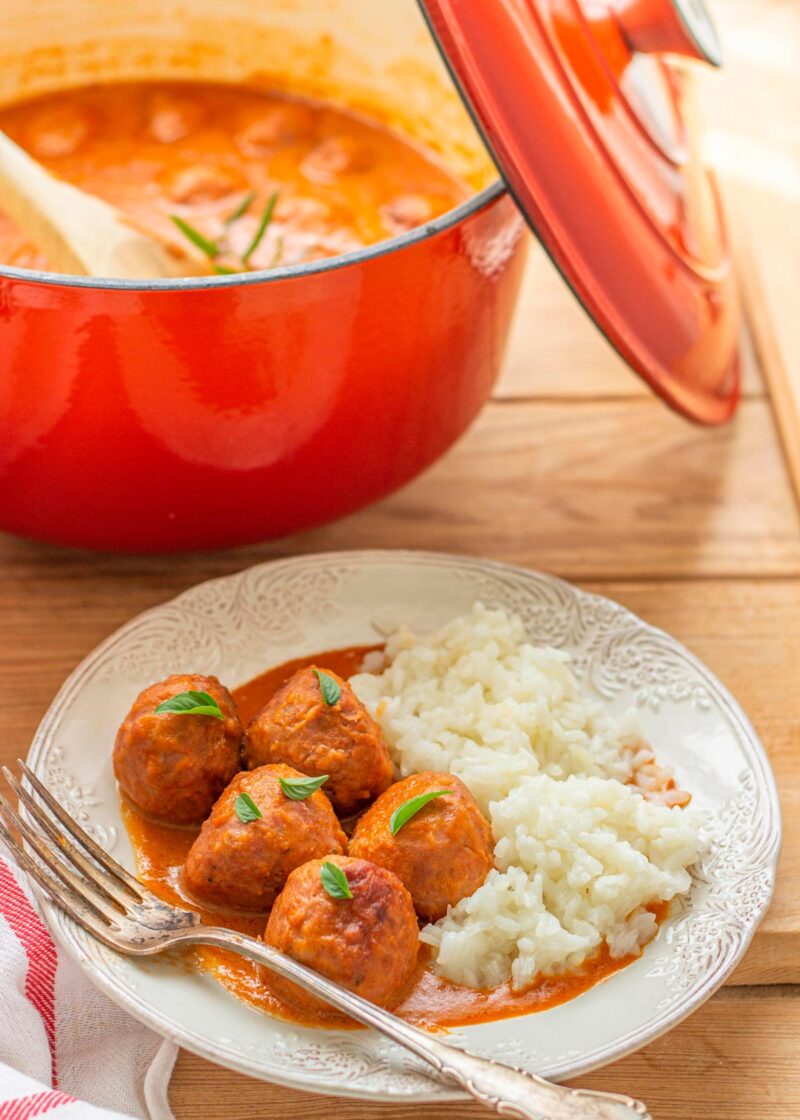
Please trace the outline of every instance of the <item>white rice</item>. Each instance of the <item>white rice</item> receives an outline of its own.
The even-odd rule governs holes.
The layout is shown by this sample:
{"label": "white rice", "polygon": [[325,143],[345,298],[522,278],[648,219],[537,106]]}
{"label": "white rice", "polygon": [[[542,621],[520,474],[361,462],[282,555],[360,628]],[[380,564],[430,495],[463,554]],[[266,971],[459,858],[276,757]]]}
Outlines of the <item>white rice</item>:
{"label": "white rice", "polygon": [[510,979],[516,989],[526,987],[538,975],[576,968],[605,941],[614,957],[634,953],[653,936],[657,924],[646,907],[686,891],[690,885],[689,866],[698,858],[698,814],[653,803],[628,784],[639,754],[650,757],[631,714],[618,721],[582,693],[564,652],[527,643],[521,619],[476,604],[470,614],[421,639],[401,628],[387,641],[388,666],[381,675],[359,674],[350,683],[377,718],[401,775],[428,769],[454,773],[463,780],[493,824],[496,866],[483,885],[420,936],[435,948],[437,971],[455,982],[489,988]]}

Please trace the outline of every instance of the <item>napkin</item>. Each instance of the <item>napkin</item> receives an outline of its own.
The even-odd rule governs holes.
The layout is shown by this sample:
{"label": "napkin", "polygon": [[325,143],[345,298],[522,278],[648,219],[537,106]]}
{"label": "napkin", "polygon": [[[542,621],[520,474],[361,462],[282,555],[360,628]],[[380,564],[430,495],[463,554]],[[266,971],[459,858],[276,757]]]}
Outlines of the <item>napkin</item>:
{"label": "napkin", "polygon": [[46,1115],[51,1120],[131,1120],[174,1120],[166,1093],[178,1049],[135,1020],[100,993],[66,954],[58,949],[43,922],[40,909],[20,869],[2,852],[0,856],[0,1120],[27,1120]]}

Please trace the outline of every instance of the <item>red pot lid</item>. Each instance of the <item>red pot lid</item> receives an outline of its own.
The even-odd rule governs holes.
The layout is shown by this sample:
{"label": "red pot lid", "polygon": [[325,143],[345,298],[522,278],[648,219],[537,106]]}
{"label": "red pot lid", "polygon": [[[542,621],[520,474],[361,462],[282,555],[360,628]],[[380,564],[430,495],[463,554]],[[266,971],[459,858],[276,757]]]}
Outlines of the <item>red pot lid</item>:
{"label": "red pot lid", "polygon": [[589,313],[624,358],[670,404],[694,420],[721,423],[734,412],[739,394],[738,328],[739,310],[735,279],[720,202],[713,178],[700,162],[691,110],[688,72],[679,55],[720,64],[719,42],[702,0],[418,0],[450,70],[509,187],[533,229]]}

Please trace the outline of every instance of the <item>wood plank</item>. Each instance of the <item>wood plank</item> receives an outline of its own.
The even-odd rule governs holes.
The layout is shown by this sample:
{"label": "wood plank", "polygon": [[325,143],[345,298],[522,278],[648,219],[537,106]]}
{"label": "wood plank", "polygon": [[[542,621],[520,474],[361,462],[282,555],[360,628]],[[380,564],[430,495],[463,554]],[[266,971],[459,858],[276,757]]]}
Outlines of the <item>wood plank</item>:
{"label": "wood plank", "polygon": [[[578,399],[653,398],[653,393],[619,356],[583,309],[543,249],[531,238],[530,252],[503,370],[493,395],[496,400],[527,399]],[[750,334],[745,325],[742,332],[743,395],[748,398],[764,396],[764,388]]]}
{"label": "wood plank", "polygon": [[[736,979],[739,983],[800,981],[800,896],[795,888],[800,876],[800,758],[796,752],[800,719],[800,581],[720,581],[590,584],[681,639],[723,680],[744,707],[770,754],[783,800],[785,839],[775,900]],[[0,707],[0,762],[9,763],[25,752],[37,724],[64,677],[93,646],[124,621],[202,579],[239,568],[239,553],[178,559],[162,572],[134,566],[146,562],[64,553],[62,566],[56,563],[57,551],[41,548],[39,565],[30,554],[25,569],[9,570],[0,586],[0,677],[3,681],[3,703]]]}
{"label": "wood plank", "polygon": [[[420,478],[380,504],[332,525],[297,537],[212,556],[198,570],[223,572],[269,556],[342,548],[381,547],[427,548],[486,556],[555,571],[567,578],[600,579],[791,576],[800,573],[800,521],[767,401],[745,401],[736,422],[716,431],[692,426],[652,400],[632,400],[602,402],[527,402],[490,405],[453,450]],[[54,578],[79,579],[92,570],[81,554],[45,548],[0,536],[0,562],[9,576],[34,564]],[[162,558],[101,558],[97,566],[161,580],[168,571],[192,571],[195,560],[175,556],[166,566]],[[88,597],[94,592],[92,581],[75,592]]]}
{"label": "wood plank", "polygon": [[615,402],[573,403],[528,402],[489,406],[465,439],[422,477],[380,504],[328,528],[268,547],[268,551],[314,551],[330,547],[353,548],[374,546],[429,548],[487,556],[555,571],[568,578],[642,579],[708,576],[786,576],[800,573],[800,523],[769,407],[764,401],[745,402],[734,424],[717,430],[695,428],[652,401],[632,400]]}
{"label": "wood plank", "polygon": [[[767,989],[725,989],[680,1026],[641,1051],[574,1083],[587,1087],[632,1094],[647,1102],[656,1120],[796,1120],[800,1112],[800,1065],[797,1060],[797,1039],[800,1034],[800,990],[791,988]],[[475,1104],[405,1105],[377,1104],[311,1095],[258,1082],[214,1066],[186,1052],[180,1052],[169,1095],[178,1120],[251,1120],[255,1116],[268,1120],[373,1120],[472,1120],[492,1115]]]}
{"label": "wood plank", "polygon": [[[800,288],[800,236],[794,253],[779,256],[768,251],[769,237],[776,238],[776,233],[767,234],[759,221],[752,220],[752,228],[747,231],[743,261],[742,284],[758,362],[768,389],[796,496],[800,501],[800,322],[795,314],[789,314],[789,299],[795,307],[797,292]],[[752,203],[752,192],[741,193],[739,206],[743,206],[745,197]],[[794,220],[800,206],[800,186],[792,215]],[[784,206],[784,217],[788,221],[788,208]],[[798,222],[794,221],[789,224],[796,228]]]}
{"label": "wood plank", "polygon": [[800,41],[800,5],[756,0],[726,0],[718,5],[728,64],[721,82],[710,72],[699,70],[699,95],[709,126],[706,142],[709,157],[723,175],[734,230],[738,233],[743,290],[760,366],[772,397],[798,495],[800,491],[800,318],[797,314],[797,292],[800,287],[800,103],[800,71],[797,66],[797,45]]}

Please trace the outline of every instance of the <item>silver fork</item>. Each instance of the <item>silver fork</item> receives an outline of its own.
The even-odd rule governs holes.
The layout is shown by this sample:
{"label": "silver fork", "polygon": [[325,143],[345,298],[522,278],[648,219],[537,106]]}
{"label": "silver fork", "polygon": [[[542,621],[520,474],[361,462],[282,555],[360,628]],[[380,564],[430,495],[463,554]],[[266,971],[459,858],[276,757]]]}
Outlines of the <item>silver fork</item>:
{"label": "silver fork", "polygon": [[122,954],[147,957],[175,947],[204,944],[232,950],[290,980],[337,1009],[386,1036],[432,1067],[436,1074],[460,1087],[488,1108],[501,1115],[540,1120],[652,1120],[644,1104],[627,1096],[563,1087],[521,1070],[465,1052],[411,1025],[258,940],[227,929],[201,925],[199,915],[175,908],[159,899],[116,862],[76,823],[24,762],[18,762],[28,786],[24,786],[5,766],[2,771],[24,810],[24,818],[0,795],[0,838],[49,899],[98,940]]}

